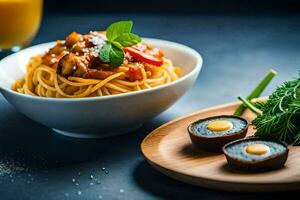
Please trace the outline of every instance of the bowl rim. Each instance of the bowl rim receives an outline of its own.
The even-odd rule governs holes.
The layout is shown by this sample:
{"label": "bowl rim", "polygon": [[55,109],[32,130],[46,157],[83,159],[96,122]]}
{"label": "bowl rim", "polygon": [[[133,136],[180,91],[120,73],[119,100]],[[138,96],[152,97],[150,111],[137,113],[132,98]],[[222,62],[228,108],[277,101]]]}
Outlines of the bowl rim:
{"label": "bowl rim", "polygon": [[[152,92],[166,88],[182,82],[193,76],[201,70],[203,64],[203,60],[201,55],[197,51],[190,47],[179,43],[160,39],[152,38],[145,38],[141,38],[150,42],[154,42],[163,43],[176,48],[183,49],[190,54],[192,54],[196,59],[196,63],[194,68],[189,72],[183,76],[176,80],[170,83],[159,86],[153,88],[137,91],[125,93],[106,96],[87,97],[79,98],[55,98],[47,97],[33,96],[16,92],[11,89],[9,89],[0,85],[0,89],[6,91],[6,92],[19,97],[34,100],[48,101],[55,102],[76,102],[102,100],[119,98],[133,96],[150,92]],[[24,51],[28,51],[32,49],[38,48],[40,46],[49,45],[55,43],[55,41],[50,42],[42,43],[24,49],[20,51],[10,55],[0,60],[0,65],[5,61],[12,58],[12,57],[16,56]]]}

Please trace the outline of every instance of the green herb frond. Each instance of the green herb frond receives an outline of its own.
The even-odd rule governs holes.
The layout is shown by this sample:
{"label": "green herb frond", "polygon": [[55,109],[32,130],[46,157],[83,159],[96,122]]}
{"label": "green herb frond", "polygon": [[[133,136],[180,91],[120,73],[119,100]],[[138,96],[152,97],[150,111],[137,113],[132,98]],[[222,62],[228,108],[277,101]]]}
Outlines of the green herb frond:
{"label": "green herb frond", "polygon": [[256,136],[275,138],[286,142],[298,144],[300,143],[300,128],[299,124],[300,116],[300,78],[291,81],[285,82],[275,90],[273,94],[270,96],[268,101],[264,104],[260,104],[260,108],[263,112],[263,114],[257,117],[253,122],[254,126],[257,130]]}

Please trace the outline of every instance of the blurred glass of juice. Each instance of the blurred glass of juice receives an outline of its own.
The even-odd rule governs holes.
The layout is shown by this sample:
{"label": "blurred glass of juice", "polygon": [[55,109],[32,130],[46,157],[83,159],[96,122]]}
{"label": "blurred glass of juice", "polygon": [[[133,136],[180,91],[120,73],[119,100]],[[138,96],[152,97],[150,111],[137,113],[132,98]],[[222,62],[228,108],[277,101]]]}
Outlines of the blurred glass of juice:
{"label": "blurred glass of juice", "polygon": [[29,45],[34,38],[39,28],[42,12],[43,0],[0,0],[0,51],[16,51]]}

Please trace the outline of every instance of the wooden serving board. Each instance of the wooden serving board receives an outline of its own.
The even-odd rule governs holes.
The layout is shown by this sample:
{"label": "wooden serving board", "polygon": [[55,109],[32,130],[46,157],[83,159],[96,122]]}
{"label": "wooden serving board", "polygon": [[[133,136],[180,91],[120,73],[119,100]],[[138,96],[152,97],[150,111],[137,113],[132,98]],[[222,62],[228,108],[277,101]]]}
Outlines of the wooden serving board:
{"label": "wooden serving board", "polygon": [[[274,171],[259,173],[247,173],[234,170],[228,166],[224,154],[210,153],[198,150],[193,147],[187,131],[187,126],[194,121],[211,116],[225,114],[232,114],[236,108],[241,104],[237,103],[231,103],[202,110],[188,116],[177,119],[163,125],[152,132],[144,139],[141,145],[142,152],[149,163],[158,170],[164,174],[170,177],[184,182],[209,188],[232,191],[257,192],[264,192],[300,190],[300,147],[289,146],[289,156],[284,168]],[[250,122],[256,116],[249,111],[246,111],[243,116]],[[251,125],[248,131],[248,135],[252,135],[255,133]]]}

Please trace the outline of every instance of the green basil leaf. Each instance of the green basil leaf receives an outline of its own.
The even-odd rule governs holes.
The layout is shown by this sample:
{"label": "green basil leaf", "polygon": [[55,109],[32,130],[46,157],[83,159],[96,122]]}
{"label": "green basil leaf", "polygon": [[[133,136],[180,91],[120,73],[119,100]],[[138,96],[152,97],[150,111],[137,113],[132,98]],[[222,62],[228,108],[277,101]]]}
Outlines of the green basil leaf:
{"label": "green basil leaf", "polygon": [[110,53],[112,46],[110,43],[107,43],[103,45],[99,52],[99,57],[101,61],[105,63],[109,63],[110,61]]}
{"label": "green basil leaf", "polygon": [[106,43],[100,50],[99,53],[99,57],[101,61],[102,62],[106,63],[110,63],[112,66],[116,67],[120,66],[123,62],[124,58],[124,54],[123,50],[114,45],[110,43]]}
{"label": "green basil leaf", "polygon": [[113,45],[112,46],[110,53],[110,63],[115,67],[117,67],[121,65],[122,63],[123,65],[124,58],[124,54],[123,50]]}
{"label": "green basil leaf", "polygon": [[132,46],[140,42],[141,42],[141,38],[137,35],[132,33],[124,33],[122,34],[114,40],[116,41],[122,45],[124,47]]}
{"label": "green basil leaf", "polygon": [[107,28],[106,33],[107,40],[105,45],[103,45],[99,52],[99,58],[101,62],[108,63],[115,67],[119,66],[123,63],[124,57],[123,47],[132,46],[140,42],[141,42],[141,38],[137,35],[131,33],[132,25],[133,27],[133,22],[131,21],[120,21],[112,24]]}
{"label": "green basil leaf", "polygon": [[123,49],[123,47],[119,42],[115,41],[111,41],[111,45],[112,44],[120,49]]}
{"label": "green basil leaf", "polygon": [[122,34],[125,33],[130,33],[133,25],[133,22],[131,21],[120,21],[112,24],[107,28],[106,33],[107,38],[109,41],[113,41],[114,40]]}

